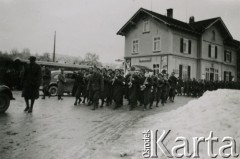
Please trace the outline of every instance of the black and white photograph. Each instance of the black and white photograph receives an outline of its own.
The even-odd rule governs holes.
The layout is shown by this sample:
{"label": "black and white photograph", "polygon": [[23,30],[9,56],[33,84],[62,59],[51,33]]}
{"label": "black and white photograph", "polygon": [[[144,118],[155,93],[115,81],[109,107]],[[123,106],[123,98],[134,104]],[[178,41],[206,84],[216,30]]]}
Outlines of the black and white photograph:
{"label": "black and white photograph", "polygon": [[189,158],[211,159],[240,158],[240,16],[240,0],[63,0],[0,0],[0,159],[133,159],[156,158],[162,159]]}

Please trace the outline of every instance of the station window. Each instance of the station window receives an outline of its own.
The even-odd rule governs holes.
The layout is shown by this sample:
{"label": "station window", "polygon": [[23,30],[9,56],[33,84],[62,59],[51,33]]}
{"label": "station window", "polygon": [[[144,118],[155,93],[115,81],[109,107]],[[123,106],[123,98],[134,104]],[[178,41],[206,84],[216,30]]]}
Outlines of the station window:
{"label": "station window", "polygon": [[153,40],[153,52],[161,51],[161,40],[159,36],[158,37],[154,37]]}

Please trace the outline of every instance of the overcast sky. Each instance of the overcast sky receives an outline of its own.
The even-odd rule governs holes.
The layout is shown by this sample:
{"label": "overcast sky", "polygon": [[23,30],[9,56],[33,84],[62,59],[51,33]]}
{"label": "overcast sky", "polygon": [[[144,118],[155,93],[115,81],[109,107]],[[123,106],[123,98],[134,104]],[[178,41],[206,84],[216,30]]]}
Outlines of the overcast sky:
{"label": "overcast sky", "polygon": [[32,53],[37,53],[41,54],[45,52],[53,53],[53,43],[54,31],[57,30],[57,39],[56,52],[60,54],[64,54],[84,57],[85,53],[90,52],[99,54],[102,62],[113,62],[118,58],[123,58],[124,54],[124,37],[115,34],[121,28],[138,9],[142,7],[159,13],[165,15],[167,8],[173,8],[173,15],[175,19],[181,20],[186,22],[191,15],[195,16],[195,21],[216,17],[221,17],[235,39],[240,40],[240,34],[239,30],[240,26],[240,0],[0,0],[0,50],[4,51],[8,51],[15,48],[21,51],[24,48],[29,48]]}

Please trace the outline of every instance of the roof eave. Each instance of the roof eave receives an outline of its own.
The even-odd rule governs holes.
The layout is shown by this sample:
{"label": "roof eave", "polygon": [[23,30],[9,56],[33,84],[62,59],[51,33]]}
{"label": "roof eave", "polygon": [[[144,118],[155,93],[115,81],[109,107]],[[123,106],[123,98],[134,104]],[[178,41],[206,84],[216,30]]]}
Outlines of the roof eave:
{"label": "roof eave", "polygon": [[123,31],[126,26],[133,20],[131,19],[134,19],[138,13],[142,10],[144,9],[142,8],[141,8],[130,18],[124,25],[117,33],[117,35],[123,35]]}
{"label": "roof eave", "polygon": [[164,24],[168,24],[168,25],[170,24],[165,21],[155,16],[144,9],[142,8],[141,8],[126,22],[128,23],[124,23],[126,24],[117,32],[117,35],[122,35],[123,36],[126,34],[124,33],[123,32],[124,28],[126,28],[128,24],[130,24],[135,17],[142,11],[151,16],[151,17],[156,19],[164,23]]}
{"label": "roof eave", "polygon": [[228,32],[228,36],[227,36],[223,39],[226,39],[229,35],[232,40],[233,38],[230,32],[226,26],[220,16],[218,19],[217,19],[207,27],[206,27],[204,31],[208,29],[212,26],[217,22],[220,21],[224,27],[227,32]]}

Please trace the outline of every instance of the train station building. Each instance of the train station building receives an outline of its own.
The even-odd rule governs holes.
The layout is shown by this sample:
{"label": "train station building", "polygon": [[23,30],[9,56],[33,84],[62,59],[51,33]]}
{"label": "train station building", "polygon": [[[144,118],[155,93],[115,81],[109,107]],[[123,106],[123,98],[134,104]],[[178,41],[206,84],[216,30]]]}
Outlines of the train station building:
{"label": "train station building", "polygon": [[175,71],[177,77],[184,79],[191,78],[210,80],[214,81],[217,80],[221,80],[228,81],[237,79],[237,52],[240,47],[240,42],[234,39],[221,18],[217,17],[199,21],[195,21],[194,16],[190,17],[188,23],[177,20],[173,18],[173,9],[167,9],[167,16],[142,8],[140,8],[126,23],[117,33],[117,35],[121,35],[125,37],[125,68],[127,69],[132,65],[141,65],[153,69],[154,73],[158,73],[163,70],[165,70],[170,74]]}

